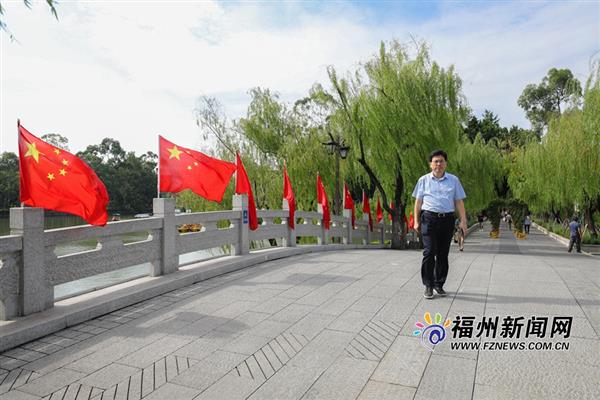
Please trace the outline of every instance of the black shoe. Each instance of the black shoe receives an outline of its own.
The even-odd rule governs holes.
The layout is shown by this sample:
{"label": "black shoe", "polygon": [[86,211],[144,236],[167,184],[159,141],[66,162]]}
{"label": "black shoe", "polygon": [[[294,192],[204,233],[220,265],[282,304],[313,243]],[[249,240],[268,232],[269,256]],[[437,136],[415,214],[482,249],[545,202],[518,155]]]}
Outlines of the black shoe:
{"label": "black shoe", "polygon": [[435,287],[434,289],[437,294],[443,297],[447,295],[447,292],[441,287]]}
{"label": "black shoe", "polygon": [[433,293],[433,289],[430,287],[426,287],[423,296],[427,299],[432,299],[434,297]]}

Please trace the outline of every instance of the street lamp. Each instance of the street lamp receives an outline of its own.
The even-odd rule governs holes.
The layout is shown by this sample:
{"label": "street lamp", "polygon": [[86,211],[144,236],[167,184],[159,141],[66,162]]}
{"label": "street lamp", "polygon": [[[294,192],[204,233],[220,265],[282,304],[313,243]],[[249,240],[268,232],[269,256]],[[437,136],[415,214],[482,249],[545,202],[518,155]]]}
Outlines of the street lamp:
{"label": "street lamp", "polygon": [[322,144],[326,147],[329,154],[336,156],[335,171],[335,181],[334,198],[333,211],[334,215],[341,215],[341,205],[340,182],[340,158],[345,160],[351,147],[344,145],[343,141],[340,140],[338,135],[338,140],[335,140],[333,136],[329,130],[330,141]]}

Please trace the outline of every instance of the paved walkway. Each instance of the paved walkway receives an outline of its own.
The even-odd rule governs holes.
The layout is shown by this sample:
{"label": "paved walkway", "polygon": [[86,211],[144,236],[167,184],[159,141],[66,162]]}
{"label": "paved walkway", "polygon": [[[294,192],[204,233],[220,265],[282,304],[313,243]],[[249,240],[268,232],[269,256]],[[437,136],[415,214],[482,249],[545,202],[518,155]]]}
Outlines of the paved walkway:
{"label": "paved walkway", "polygon": [[[321,253],[279,260],[205,281],[100,317],[0,354],[0,399],[378,399],[599,399],[600,391],[600,259],[572,253],[533,229],[528,239],[519,242],[505,232],[495,241],[478,232],[469,237],[463,254],[452,247],[450,275],[446,287],[448,298],[423,299],[418,252],[380,250]],[[449,329],[447,338],[430,353],[413,334],[416,321],[423,321],[425,312],[445,314],[450,318],[474,316],[476,326],[482,316],[517,317],[573,317],[569,338],[535,339],[539,342],[568,343],[569,350],[452,350],[451,343],[491,341],[483,335],[477,339],[457,339]],[[503,341],[533,342],[523,337]]]}

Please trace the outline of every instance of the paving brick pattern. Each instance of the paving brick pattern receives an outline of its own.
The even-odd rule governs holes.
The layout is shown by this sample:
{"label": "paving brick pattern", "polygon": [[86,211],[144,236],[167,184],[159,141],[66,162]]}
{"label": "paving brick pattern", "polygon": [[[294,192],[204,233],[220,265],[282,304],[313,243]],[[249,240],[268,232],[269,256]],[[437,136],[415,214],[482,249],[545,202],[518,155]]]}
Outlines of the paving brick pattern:
{"label": "paving brick pattern", "polygon": [[[499,240],[489,239],[483,231],[469,236],[463,254],[452,247],[450,272],[446,286],[449,296],[425,301],[420,280],[420,251],[357,250],[311,254],[274,261],[204,281],[122,309],[36,340],[0,354],[0,399],[94,399],[362,399],[595,399],[600,398],[600,259],[566,252],[565,248],[537,231],[521,242],[504,230]],[[428,310],[452,319],[456,316],[573,316],[569,351],[556,352],[452,350],[447,339],[430,352],[412,334],[415,324]]]}

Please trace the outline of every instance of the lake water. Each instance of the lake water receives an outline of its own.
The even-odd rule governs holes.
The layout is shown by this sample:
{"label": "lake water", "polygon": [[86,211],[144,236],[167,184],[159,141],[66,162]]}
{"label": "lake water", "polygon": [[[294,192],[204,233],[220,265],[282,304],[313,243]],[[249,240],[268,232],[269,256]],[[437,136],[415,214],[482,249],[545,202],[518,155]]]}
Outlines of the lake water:
{"label": "lake water", "polygon": [[[106,287],[148,275],[150,262],[121,269],[54,286],[55,301]],[[230,254],[230,246],[209,249],[179,255],[179,264],[183,265],[198,261],[224,256]],[[79,252],[93,250],[97,244],[96,240],[88,240],[58,245],[55,250],[57,257]],[[74,216],[45,216],[45,229],[52,229],[85,224],[84,220]],[[144,240],[148,236],[145,232],[123,235],[123,243],[130,243]],[[9,226],[9,221],[7,217],[0,217],[0,236],[8,235],[10,231]],[[254,248],[264,248],[271,247],[268,241],[253,243]]]}

